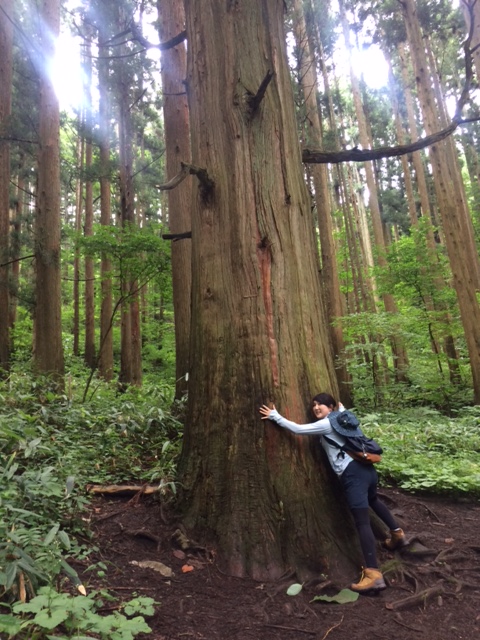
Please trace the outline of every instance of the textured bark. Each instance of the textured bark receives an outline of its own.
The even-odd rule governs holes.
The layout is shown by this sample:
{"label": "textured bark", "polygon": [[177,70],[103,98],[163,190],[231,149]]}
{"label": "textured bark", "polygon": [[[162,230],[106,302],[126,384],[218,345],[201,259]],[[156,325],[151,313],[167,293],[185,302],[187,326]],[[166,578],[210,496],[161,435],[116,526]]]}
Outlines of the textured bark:
{"label": "textured bark", "polygon": [[[108,87],[109,66],[108,57],[108,46],[100,45],[99,52],[98,74],[99,78],[99,146],[100,168],[100,223],[104,226],[111,226],[111,193],[110,170],[110,116],[111,108]],[[113,336],[112,332],[113,312],[111,272],[111,264],[109,258],[105,255],[101,256],[101,289],[102,293],[100,317],[100,342],[98,352],[98,365],[100,375],[106,380],[111,380],[113,376]],[[104,43],[108,38],[101,27],[99,33],[99,42]]]}
{"label": "textured bark", "polygon": [[[192,138],[192,161],[205,170],[195,186],[192,220],[192,372],[182,454],[180,462],[180,498],[187,526],[198,530],[217,544],[218,556],[228,572],[238,576],[249,575],[259,579],[275,578],[294,568],[300,576],[323,569],[332,576],[350,570],[353,556],[351,523],[326,466],[317,467],[307,438],[296,437],[258,418],[259,404],[274,401],[284,414],[301,422],[305,417],[305,404],[320,388],[337,392],[333,360],[319,292],[320,286],[308,195],[303,177],[283,27],[283,3],[279,0],[246,0],[241,3],[210,0],[187,0],[185,5],[188,42],[188,90]],[[254,101],[265,78],[274,73],[260,103]]]}
{"label": "textured bark", "polygon": [[[73,270],[73,307],[74,311],[73,320],[73,352],[77,357],[79,352],[80,316],[80,253],[78,249],[75,252]],[[78,176],[76,181],[75,198],[75,230],[77,234],[80,234],[82,226],[83,196],[83,181],[81,177],[84,167],[84,137],[80,135],[77,139],[77,145],[76,149]],[[79,129],[82,129],[83,115],[79,116]]]}
{"label": "textured bark", "polygon": [[[61,224],[60,211],[59,117],[59,107],[57,98],[49,77],[44,73],[40,75],[40,109],[37,201],[35,223],[36,304],[35,317],[35,365],[38,372],[49,375],[56,379],[59,385],[63,385],[64,362],[62,340],[61,312],[60,231]],[[60,0],[44,0],[41,6],[41,42],[43,59],[48,60],[54,55],[54,38],[59,34],[60,10]]]}
{"label": "textured bark", "polygon": [[[162,73],[164,126],[165,130],[167,178],[172,179],[181,169],[181,162],[190,163],[190,132],[188,106],[185,83],[186,75],[186,44],[182,42],[175,47],[164,51],[162,55]],[[176,396],[180,399],[188,390],[188,376],[190,369],[191,281],[192,283],[191,240],[173,241],[171,249],[173,297],[175,324],[176,371]],[[188,232],[191,228],[192,178],[188,178],[168,193],[168,227],[173,234]],[[167,2],[160,0],[157,2],[159,17],[159,30],[161,40],[170,40],[185,29],[185,14],[182,0],[171,0]]]}
{"label": "textured bark", "polygon": [[[85,183],[85,214],[84,235],[88,237],[93,235],[93,183],[91,177],[91,173],[93,157],[93,149],[92,138],[93,130],[91,88],[92,82],[92,69],[91,65],[92,55],[91,44],[87,49],[84,67],[87,91],[86,100],[85,132],[86,136],[85,145],[85,165],[87,176]],[[94,265],[92,257],[86,257],[84,266],[85,278],[84,296],[85,314],[85,330],[84,359],[87,366],[93,369],[96,365],[95,344]]]}
{"label": "textured bark", "polygon": [[9,226],[10,218],[10,200],[9,196],[10,174],[10,143],[3,138],[7,137],[11,107],[12,77],[12,40],[13,0],[0,0],[0,145],[0,265],[0,283],[0,376],[9,371],[10,363],[10,318],[9,309],[10,305],[9,284],[10,268],[9,264],[10,250],[10,230]]}
{"label": "textured bark", "polygon": [[[117,90],[119,121],[119,173],[120,211],[122,226],[127,227],[135,224],[135,204],[133,174],[133,127],[130,101],[133,82],[133,75],[130,68],[123,63],[120,68]],[[131,384],[140,386],[142,382],[141,353],[141,333],[138,298],[138,284],[127,271],[121,274],[122,299],[121,310],[121,360],[119,376],[120,385]],[[120,49],[125,55],[129,52],[121,47]],[[121,20],[118,25],[123,25],[125,21]]]}
{"label": "textured bark", "polygon": [[[134,351],[138,346],[138,322],[134,315],[138,310],[136,284],[128,272],[122,272],[121,277],[122,296],[121,313],[121,363],[118,381],[122,384],[140,384],[141,380],[136,369],[136,357]],[[133,160],[131,118],[129,107],[128,93],[126,89],[125,79],[122,84],[122,90],[119,96],[119,130],[120,162],[119,179],[121,220],[124,227],[135,224],[134,208],[133,175]]]}
{"label": "textured bark", "polygon": [[[24,156],[21,152],[18,168],[18,174],[15,181],[16,185],[16,195],[12,222],[13,226],[13,232],[10,251],[12,263],[11,268],[11,290],[13,293],[9,308],[9,319],[11,330],[15,326],[17,315],[17,296],[19,281],[21,260],[20,259],[21,243],[20,239],[21,235],[25,196],[24,194],[25,186],[25,180],[23,176],[24,166]],[[12,349],[16,348],[12,340]]]}
{"label": "textured bark", "polygon": [[[453,146],[453,140],[447,140],[431,147],[430,158],[447,251],[453,276],[453,283],[456,293],[469,354],[473,381],[474,403],[480,403],[480,306],[477,298],[479,261],[478,256],[471,253],[471,220],[465,206],[465,202],[455,166],[458,161]],[[424,118],[424,124],[427,134],[434,130],[438,121],[438,114],[435,107],[435,96],[432,89],[422,35],[416,14],[416,6],[413,0],[405,0],[403,4],[405,21],[415,72],[418,94]]]}

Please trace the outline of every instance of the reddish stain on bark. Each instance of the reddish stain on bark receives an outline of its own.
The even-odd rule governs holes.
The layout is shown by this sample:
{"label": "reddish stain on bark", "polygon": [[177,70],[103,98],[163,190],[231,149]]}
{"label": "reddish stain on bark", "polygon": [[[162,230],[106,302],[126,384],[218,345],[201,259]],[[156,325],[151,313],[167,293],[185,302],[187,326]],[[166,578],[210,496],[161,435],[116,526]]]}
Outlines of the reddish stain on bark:
{"label": "reddish stain on bark", "polygon": [[263,238],[257,245],[257,256],[258,256],[262,285],[262,292],[265,309],[266,326],[270,356],[270,366],[272,373],[274,387],[279,387],[278,356],[278,348],[274,332],[273,309],[273,305],[271,287],[271,260],[272,262],[270,247],[267,238]]}

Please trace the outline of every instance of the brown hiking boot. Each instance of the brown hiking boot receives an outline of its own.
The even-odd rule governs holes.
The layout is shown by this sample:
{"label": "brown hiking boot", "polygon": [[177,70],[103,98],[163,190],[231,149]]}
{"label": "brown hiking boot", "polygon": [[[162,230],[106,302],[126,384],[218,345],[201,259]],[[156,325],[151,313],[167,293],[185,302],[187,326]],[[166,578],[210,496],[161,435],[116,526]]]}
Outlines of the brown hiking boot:
{"label": "brown hiking boot", "polygon": [[370,568],[366,568],[362,570],[362,575],[358,583],[353,583],[350,587],[351,590],[362,594],[370,594],[381,591],[386,588],[386,585],[382,574],[378,569]]}
{"label": "brown hiking boot", "polygon": [[403,529],[396,530],[390,530],[390,537],[384,541],[383,546],[387,549],[391,551],[404,547],[408,544]]}

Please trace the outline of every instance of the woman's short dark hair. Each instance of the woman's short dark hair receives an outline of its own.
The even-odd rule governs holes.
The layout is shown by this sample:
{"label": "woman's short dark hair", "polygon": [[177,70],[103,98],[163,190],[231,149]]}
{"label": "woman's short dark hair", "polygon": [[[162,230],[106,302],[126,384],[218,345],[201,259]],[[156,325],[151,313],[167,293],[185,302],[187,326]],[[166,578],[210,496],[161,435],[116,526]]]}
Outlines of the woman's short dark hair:
{"label": "woman's short dark hair", "polygon": [[327,393],[320,393],[313,397],[311,404],[313,406],[314,403],[322,404],[330,408],[334,409],[337,404],[335,398],[331,395]]}

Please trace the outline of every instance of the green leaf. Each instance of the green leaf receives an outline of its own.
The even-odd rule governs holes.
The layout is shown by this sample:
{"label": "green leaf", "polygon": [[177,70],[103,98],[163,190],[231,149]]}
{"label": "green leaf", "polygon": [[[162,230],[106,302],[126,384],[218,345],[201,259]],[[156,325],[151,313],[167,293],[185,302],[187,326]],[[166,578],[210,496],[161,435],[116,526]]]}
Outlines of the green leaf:
{"label": "green leaf", "polygon": [[45,610],[41,611],[35,615],[33,622],[39,626],[43,628],[49,629],[53,629],[59,625],[63,622],[69,617],[69,613],[66,610],[62,611],[57,609],[52,611]]}
{"label": "green leaf", "polygon": [[287,595],[291,596],[295,596],[299,594],[302,590],[303,589],[303,585],[299,583],[293,583],[287,590]]}
{"label": "green leaf", "polygon": [[20,631],[21,627],[21,621],[13,616],[4,614],[0,614],[0,631],[8,633],[9,637],[13,637]]}
{"label": "green leaf", "polygon": [[75,586],[82,584],[80,579],[76,570],[72,567],[63,559],[62,560],[61,558],[60,563],[63,569],[66,574],[72,581]]}
{"label": "green leaf", "polygon": [[315,596],[311,602],[321,600],[319,601],[331,602],[340,604],[344,604],[354,602],[358,599],[359,593],[353,591],[349,589],[343,589],[337,594],[333,596]]}
{"label": "green leaf", "polygon": [[58,533],[58,537],[61,542],[66,549],[68,550],[71,548],[71,544],[70,539],[68,535],[65,531],[61,530]]}
{"label": "green leaf", "polygon": [[45,546],[49,546],[55,537],[59,529],[60,526],[57,522],[50,530],[46,536],[44,540],[44,544]]}

